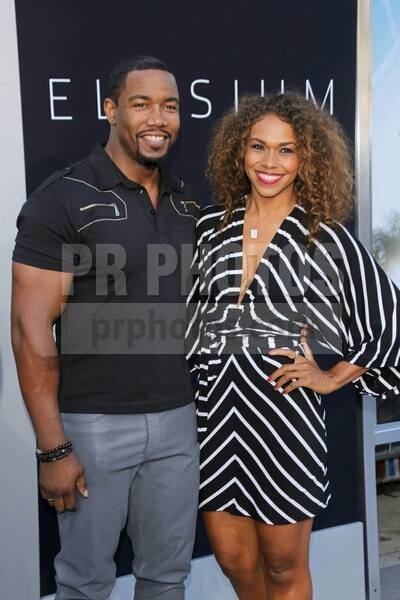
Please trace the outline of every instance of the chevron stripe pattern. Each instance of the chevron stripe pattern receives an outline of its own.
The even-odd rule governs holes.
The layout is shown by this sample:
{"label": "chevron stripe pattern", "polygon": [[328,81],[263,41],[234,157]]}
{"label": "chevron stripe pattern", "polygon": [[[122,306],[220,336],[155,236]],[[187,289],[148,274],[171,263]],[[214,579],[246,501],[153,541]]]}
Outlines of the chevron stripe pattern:
{"label": "chevron stripe pattern", "polygon": [[365,367],[368,371],[354,383],[360,391],[387,397],[400,394],[399,291],[357,240],[341,225],[332,227],[322,224],[317,239],[308,240],[307,214],[298,204],[283,222],[265,252],[240,305],[238,300],[242,275],[244,207],[237,208],[230,223],[220,228],[225,210],[219,206],[205,208],[197,226],[198,243],[193,263],[193,286],[188,299],[188,326],[186,335],[189,361],[198,378],[197,390],[198,426],[201,451],[200,509],[211,511],[226,511],[272,524],[293,523],[315,515],[326,506],[330,498],[327,464],[327,444],[324,409],[319,395],[308,389],[300,388],[288,394],[279,393],[266,378],[288,358],[267,354],[270,347],[294,347],[301,352],[300,330],[307,322],[320,349],[337,355],[338,359]]}
{"label": "chevron stripe pattern", "polygon": [[299,390],[296,394],[284,396],[266,382],[266,376],[276,368],[275,362],[260,354],[251,354],[243,347],[243,353],[222,354],[209,365],[203,392],[198,404],[201,463],[200,508],[204,510],[228,510],[236,514],[250,516],[267,523],[292,523],[314,515],[327,504],[329,499],[326,463],[327,455],[324,415],[319,396]]}

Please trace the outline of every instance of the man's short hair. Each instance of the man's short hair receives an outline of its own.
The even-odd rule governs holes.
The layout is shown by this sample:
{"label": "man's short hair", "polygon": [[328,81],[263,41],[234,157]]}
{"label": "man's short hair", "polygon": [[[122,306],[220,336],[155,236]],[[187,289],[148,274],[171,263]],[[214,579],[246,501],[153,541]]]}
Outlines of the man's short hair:
{"label": "man's short hair", "polygon": [[166,64],[156,57],[145,55],[140,55],[128,58],[121,61],[114,66],[109,75],[108,80],[107,97],[111,98],[117,105],[118,103],[119,97],[124,87],[126,80],[128,74],[133,71],[150,70],[155,69],[170,72],[170,71]]}

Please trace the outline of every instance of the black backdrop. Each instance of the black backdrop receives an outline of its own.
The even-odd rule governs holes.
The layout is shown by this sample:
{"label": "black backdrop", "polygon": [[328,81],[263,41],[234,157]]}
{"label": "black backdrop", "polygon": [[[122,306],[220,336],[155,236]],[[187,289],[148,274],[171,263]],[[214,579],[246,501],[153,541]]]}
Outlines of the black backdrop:
{"label": "black backdrop", "polygon": [[[116,61],[136,53],[148,53],[161,57],[176,75],[181,95],[182,123],[181,137],[173,151],[172,165],[174,172],[190,182],[204,204],[210,200],[203,176],[208,139],[215,120],[234,103],[236,94],[269,92],[292,88],[315,96],[318,102],[332,108],[353,141],[355,120],[356,0],[205,0],[196,3],[179,1],[136,3],[131,0],[93,0],[65,2],[16,0],[27,186],[29,192],[54,170],[85,156],[96,142],[107,139],[107,125],[98,116],[97,80],[101,92],[105,76]],[[315,528],[323,528],[358,520],[356,437],[356,398],[352,389],[348,388],[327,398],[327,419],[330,448],[330,478],[332,483],[333,499],[329,507],[316,519]],[[43,595],[54,591],[52,560],[58,544],[55,517],[46,505],[40,503],[41,591]],[[127,540],[123,537],[117,556],[119,574],[129,572],[130,549]],[[209,552],[200,523],[195,552],[196,557]],[[53,96],[66,96],[65,100],[50,101],[50,84]],[[68,78],[70,82],[51,81]]]}

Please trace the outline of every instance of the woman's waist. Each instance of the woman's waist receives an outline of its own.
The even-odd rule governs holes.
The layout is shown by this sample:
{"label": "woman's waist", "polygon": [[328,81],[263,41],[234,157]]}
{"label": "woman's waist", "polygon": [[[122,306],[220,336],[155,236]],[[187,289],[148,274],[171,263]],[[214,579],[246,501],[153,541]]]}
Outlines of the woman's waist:
{"label": "woman's waist", "polygon": [[269,349],[287,347],[295,347],[301,345],[301,333],[285,333],[270,331],[212,331],[208,331],[206,335],[209,347],[223,347],[227,350],[234,348],[264,348]]}

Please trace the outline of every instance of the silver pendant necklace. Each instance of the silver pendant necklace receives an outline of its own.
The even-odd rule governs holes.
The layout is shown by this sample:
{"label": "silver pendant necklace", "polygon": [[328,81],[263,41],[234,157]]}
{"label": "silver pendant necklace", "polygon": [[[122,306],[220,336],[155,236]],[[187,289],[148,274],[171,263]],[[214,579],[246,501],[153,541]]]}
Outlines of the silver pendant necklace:
{"label": "silver pendant necklace", "polygon": [[[250,235],[250,239],[254,240],[258,239],[259,235],[259,233],[261,233],[259,228],[252,228],[250,227],[249,231]],[[290,209],[279,223],[273,225],[274,229],[274,230],[278,230],[282,224],[283,220],[284,221],[295,205],[295,203],[294,202]],[[247,203],[249,199],[248,195],[244,195],[244,199]]]}
{"label": "silver pendant necklace", "polygon": [[258,229],[256,228],[251,228],[250,231],[250,238],[253,239],[257,239],[258,235]]}

